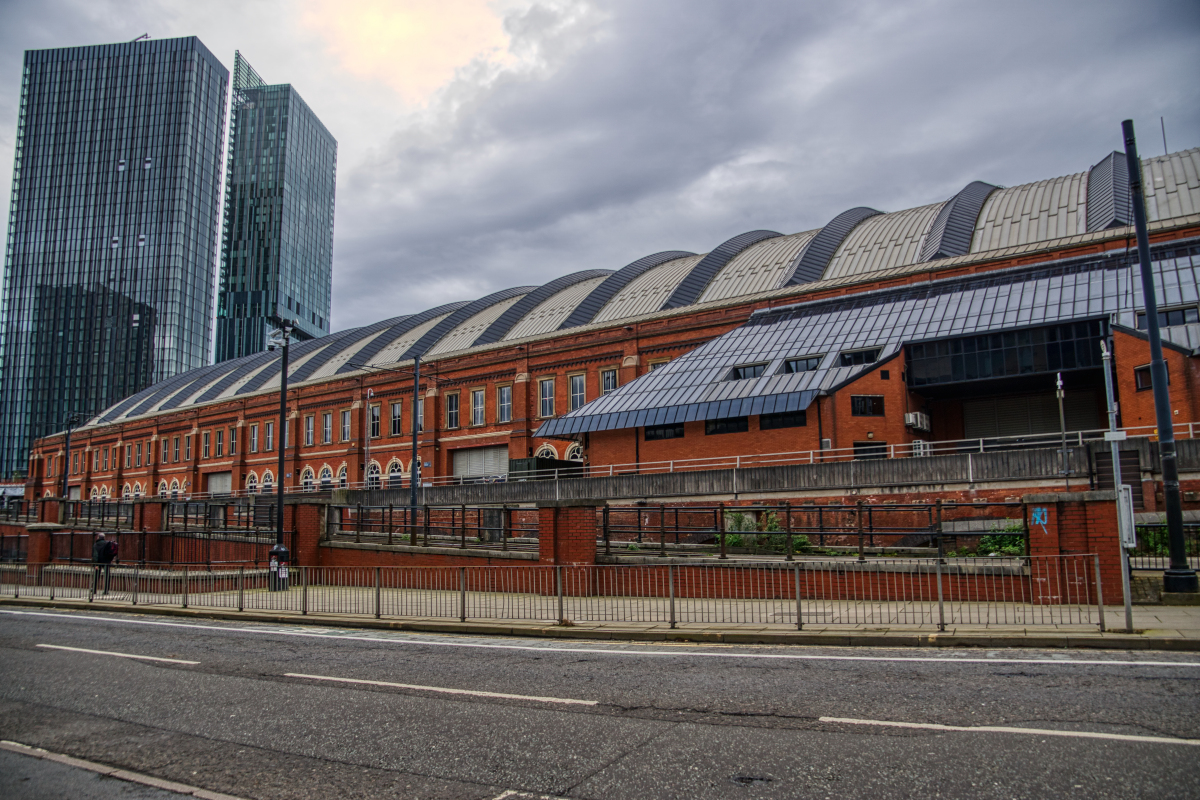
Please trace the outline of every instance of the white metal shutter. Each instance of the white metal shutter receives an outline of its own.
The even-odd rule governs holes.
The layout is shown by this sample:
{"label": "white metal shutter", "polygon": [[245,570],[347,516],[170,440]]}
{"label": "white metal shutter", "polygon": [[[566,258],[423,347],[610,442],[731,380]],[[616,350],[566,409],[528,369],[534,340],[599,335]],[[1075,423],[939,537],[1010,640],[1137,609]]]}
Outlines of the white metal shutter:
{"label": "white metal shutter", "polygon": [[219,494],[230,493],[232,490],[232,472],[221,472],[219,473],[212,473],[207,476],[207,491],[211,494]]}
{"label": "white metal shutter", "polygon": [[453,455],[453,475],[458,476],[506,475],[508,471],[508,446],[503,446],[454,450]]}

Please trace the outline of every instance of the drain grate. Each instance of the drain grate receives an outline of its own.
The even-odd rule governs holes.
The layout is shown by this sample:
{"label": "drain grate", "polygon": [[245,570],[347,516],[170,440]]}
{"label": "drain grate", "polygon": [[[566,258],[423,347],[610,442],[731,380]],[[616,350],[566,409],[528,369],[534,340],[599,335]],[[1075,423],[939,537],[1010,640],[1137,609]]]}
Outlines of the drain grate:
{"label": "drain grate", "polygon": [[764,785],[773,781],[771,777],[761,776],[739,775],[734,775],[729,778],[734,783],[745,786]]}

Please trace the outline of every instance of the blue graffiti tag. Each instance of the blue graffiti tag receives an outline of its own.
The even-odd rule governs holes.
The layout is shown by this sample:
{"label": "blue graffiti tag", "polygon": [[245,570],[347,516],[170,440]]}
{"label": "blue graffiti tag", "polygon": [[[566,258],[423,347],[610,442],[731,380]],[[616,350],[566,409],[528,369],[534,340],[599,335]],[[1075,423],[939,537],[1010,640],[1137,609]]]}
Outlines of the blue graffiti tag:
{"label": "blue graffiti tag", "polygon": [[1034,525],[1040,525],[1044,534],[1048,533],[1046,527],[1048,520],[1048,512],[1046,507],[1036,507],[1032,509],[1032,514],[1031,523]]}

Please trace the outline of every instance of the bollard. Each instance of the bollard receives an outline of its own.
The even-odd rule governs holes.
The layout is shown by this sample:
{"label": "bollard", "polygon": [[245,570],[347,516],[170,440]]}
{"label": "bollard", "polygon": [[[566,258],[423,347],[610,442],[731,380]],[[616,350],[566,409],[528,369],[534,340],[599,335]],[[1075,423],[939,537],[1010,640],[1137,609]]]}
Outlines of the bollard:
{"label": "bollard", "polygon": [[238,586],[238,594],[237,611],[243,611],[244,607],[244,567],[239,567]]}
{"label": "bollard", "polygon": [[137,605],[138,595],[139,569],[135,565],[133,573],[132,605]]}
{"label": "bollard", "polygon": [[939,557],[936,561],[936,572],[938,603],[938,631],[945,631],[944,606],[942,573],[941,544],[941,538],[939,535]]}

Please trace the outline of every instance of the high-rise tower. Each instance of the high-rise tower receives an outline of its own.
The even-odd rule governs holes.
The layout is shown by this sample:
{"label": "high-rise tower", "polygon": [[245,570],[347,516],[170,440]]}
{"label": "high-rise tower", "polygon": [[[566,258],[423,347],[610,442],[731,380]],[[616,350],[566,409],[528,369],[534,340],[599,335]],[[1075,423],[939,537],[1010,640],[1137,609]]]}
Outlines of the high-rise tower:
{"label": "high-rise tower", "polygon": [[217,319],[216,362],[265,350],[269,332],[285,319],[297,321],[294,335],[304,340],[329,333],[337,142],[290,84],[267,85],[238,51],[235,57]]}
{"label": "high-rise tower", "polygon": [[0,477],[23,474],[30,440],[63,429],[71,416],[85,418],[151,384],[206,363],[211,337],[214,261],[217,240],[223,133],[228,71],[196,37],[25,52],[3,284],[0,294]]}

